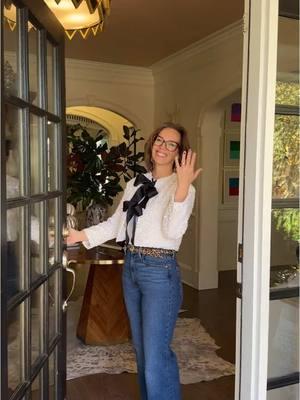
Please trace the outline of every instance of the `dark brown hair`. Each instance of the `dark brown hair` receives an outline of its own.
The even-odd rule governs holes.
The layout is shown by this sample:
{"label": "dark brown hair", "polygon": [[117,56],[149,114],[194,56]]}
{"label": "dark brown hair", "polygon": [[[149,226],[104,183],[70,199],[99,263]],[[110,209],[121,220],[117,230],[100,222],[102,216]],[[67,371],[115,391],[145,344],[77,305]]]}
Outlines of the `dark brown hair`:
{"label": "dark brown hair", "polygon": [[[180,141],[178,155],[180,162],[182,155],[183,151],[188,151],[190,147],[187,132],[185,128],[179,124],[171,122],[165,122],[160,126],[156,129],[154,131],[147,140],[145,144],[145,148],[144,159],[146,167],[148,171],[152,171],[154,166],[152,160],[152,152],[153,144],[156,138],[164,128],[170,128],[176,130],[180,135],[181,140]],[[174,167],[175,169],[175,164]]]}

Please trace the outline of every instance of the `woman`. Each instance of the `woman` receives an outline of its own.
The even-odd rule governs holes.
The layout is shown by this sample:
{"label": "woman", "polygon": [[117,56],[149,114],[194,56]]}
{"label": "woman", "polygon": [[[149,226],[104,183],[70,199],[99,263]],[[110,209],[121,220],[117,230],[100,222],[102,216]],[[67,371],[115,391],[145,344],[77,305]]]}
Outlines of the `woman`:
{"label": "woman", "polygon": [[172,123],[165,123],[153,132],[145,146],[145,161],[149,172],[128,182],[122,200],[113,216],[104,222],[81,231],[71,230],[66,243],[72,244],[81,240],[88,249],[113,238],[125,242],[125,263],[123,273],[123,282],[124,296],[131,327],[133,343],[135,349],[142,400],[177,400],[181,399],[178,367],[175,355],[170,347],[177,317],[182,301],[182,287],[179,268],[176,259],[176,253],[186,230],[195,199],[195,189],[191,184],[197,177],[202,169],[195,170],[196,154],[190,150],[186,131],[182,126]]}

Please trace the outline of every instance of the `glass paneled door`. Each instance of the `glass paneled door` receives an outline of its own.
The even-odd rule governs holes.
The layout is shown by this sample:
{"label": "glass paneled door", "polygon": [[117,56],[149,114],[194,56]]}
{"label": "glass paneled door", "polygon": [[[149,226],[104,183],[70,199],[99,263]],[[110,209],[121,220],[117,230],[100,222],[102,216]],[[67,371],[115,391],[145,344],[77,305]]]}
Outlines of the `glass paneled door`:
{"label": "glass paneled door", "polygon": [[65,183],[64,172],[65,168],[64,117],[65,110],[64,67],[64,31],[42,0],[1,0],[1,205],[1,301],[0,364],[1,400],[28,400],[32,399],[61,400],[65,398],[66,355],[65,344],[65,315],[63,311],[64,296],[63,246],[62,233],[65,205],[64,193]]}
{"label": "glass paneled door", "polygon": [[299,125],[299,2],[292,0],[245,0],[244,32],[244,60],[243,82],[241,186],[239,204],[238,292],[237,301],[237,366],[235,400],[298,400],[299,396],[299,241],[300,237],[299,224]]}

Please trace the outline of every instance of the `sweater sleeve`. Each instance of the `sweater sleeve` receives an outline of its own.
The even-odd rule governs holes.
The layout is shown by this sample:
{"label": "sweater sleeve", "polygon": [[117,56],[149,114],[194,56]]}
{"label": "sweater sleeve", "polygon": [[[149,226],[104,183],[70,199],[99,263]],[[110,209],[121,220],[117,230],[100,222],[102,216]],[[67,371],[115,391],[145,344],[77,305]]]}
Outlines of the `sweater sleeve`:
{"label": "sweater sleeve", "polygon": [[179,239],[183,236],[186,231],[188,225],[188,221],[192,212],[194,204],[195,198],[195,189],[193,185],[190,185],[188,194],[185,200],[181,202],[175,202],[174,198],[176,193],[173,193],[168,204],[163,217],[162,226],[163,231],[166,237],[172,239]]}
{"label": "sweater sleeve", "polygon": [[83,229],[88,239],[87,241],[83,241],[83,245],[88,249],[92,248],[101,244],[116,237],[118,232],[119,227],[122,219],[123,211],[123,203],[125,196],[125,192],[116,210],[112,216],[105,221],[93,226]]}

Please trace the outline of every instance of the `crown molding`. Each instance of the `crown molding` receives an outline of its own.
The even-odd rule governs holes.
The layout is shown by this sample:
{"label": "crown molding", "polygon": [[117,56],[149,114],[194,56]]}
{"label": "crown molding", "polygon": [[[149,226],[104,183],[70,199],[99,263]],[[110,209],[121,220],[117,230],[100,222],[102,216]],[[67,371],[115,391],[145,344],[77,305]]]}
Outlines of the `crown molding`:
{"label": "crown molding", "polygon": [[132,66],[99,62],[66,58],[66,69],[68,72],[67,79],[76,80],[82,80],[84,76],[84,81],[113,82],[119,84],[131,84],[145,86],[153,86],[153,77],[152,70],[148,68]]}
{"label": "crown molding", "polygon": [[241,40],[243,35],[243,20],[241,19],[234,23],[229,25],[222,29],[217,31],[210,35],[202,39],[159,61],[153,64],[151,68],[154,74],[162,72],[167,69],[171,68],[175,65],[179,65],[185,63],[189,61],[193,61],[195,57],[199,57],[209,50],[217,47],[223,44],[230,39],[234,39]]}

